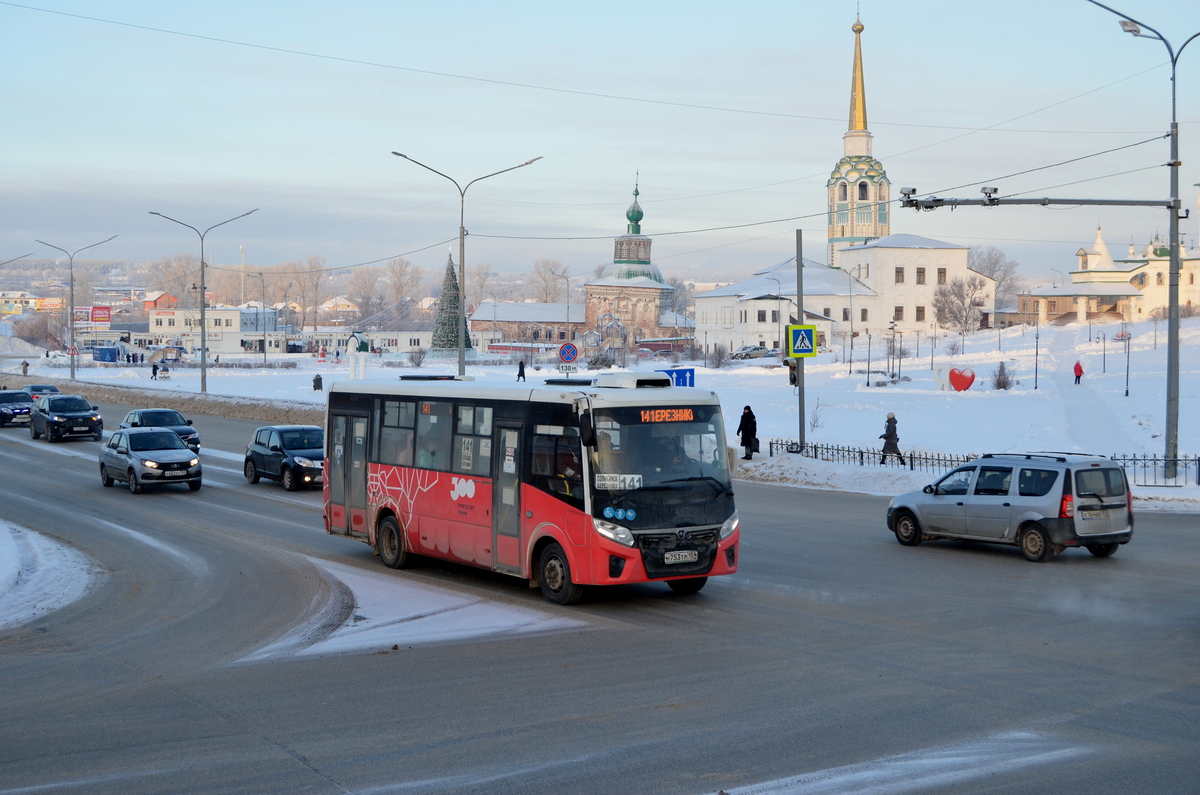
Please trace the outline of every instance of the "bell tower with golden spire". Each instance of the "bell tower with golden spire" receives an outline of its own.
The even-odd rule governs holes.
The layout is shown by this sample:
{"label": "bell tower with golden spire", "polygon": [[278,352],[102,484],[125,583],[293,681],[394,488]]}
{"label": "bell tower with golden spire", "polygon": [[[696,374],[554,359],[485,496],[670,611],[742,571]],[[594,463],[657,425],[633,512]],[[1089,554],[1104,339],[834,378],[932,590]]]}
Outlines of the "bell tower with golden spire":
{"label": "bell tower with golden spire", "polygon": [[844,155],[835,168],[827,184],[828,196],[828,256],[830,265],[835,265],[835,251],[891,234],[889,206],[890,183],[880,162],[872,157],[872,136],[868,129],[861,38],[864,27],[857,17],[852,27],[855,39],[848,131],[844,134]]}

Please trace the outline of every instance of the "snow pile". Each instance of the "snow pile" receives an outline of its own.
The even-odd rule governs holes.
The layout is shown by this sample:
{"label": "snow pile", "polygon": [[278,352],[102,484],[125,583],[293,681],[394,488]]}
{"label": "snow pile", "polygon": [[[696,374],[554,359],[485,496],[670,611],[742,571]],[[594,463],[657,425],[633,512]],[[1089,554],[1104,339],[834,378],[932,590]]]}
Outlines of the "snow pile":
{"label": "snow pile", "polygon": [[782,454],[767,458],[757,458],[751,462],[740,461],[734,477],[740,480],[827,490],[835,490],[890,497],[902,493],[919,490],[938,479],[941,475],[911,471],[907,468],[891,467],[857,466],[828,462],[797,455]]}
{"label": "snow pile", "polygon": [[0,629],[26,624],[83,596],[91,585],[90,562],[85,555],[42,535],[0,520]]}
{"label": "snow pile", "polygon": [[34,356],[39,357],[44,357],[46,351],[39,347],[19,338],[10,336],[0,336],[0,355]]}

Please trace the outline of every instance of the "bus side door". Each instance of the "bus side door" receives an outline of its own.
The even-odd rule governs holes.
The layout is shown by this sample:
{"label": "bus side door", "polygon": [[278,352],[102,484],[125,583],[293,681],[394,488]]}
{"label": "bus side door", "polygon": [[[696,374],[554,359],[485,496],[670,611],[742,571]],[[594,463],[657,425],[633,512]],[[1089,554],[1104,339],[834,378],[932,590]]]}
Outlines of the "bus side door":
{"label": "bus side door", "polygon": [[366,537],[369,529],[367,518],[367,441],[368,419],[366,415],[334,414],[330,417],[331,427],[331,459],[329,469],[329,503],[331,527],[334,531],[353,536]]}
{"label": "bus side door", "polygon": [[493,445],[493,534],[494,570],[516,574],[521,574],[521,550],[520,539],[521,517],[521,472],[523,424],[519,421],[497,420]]}

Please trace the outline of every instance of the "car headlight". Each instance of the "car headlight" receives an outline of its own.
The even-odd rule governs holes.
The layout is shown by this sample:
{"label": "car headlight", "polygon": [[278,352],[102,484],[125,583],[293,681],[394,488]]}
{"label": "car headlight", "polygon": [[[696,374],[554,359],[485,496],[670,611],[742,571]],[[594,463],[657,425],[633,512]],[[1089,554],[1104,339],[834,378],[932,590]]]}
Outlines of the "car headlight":
{"label": "car headlight", "polygon": [[188,463],[188,467],[193,467],[199,464],[199,459],[197,458],[192,458]]}
{"label": "car headlight", "polygon": [[56,415],[52,415],[50,418],[52,422],[61,422],[65,421],[63,417]]}
{"label": "car headlight", "polygon": [[11,409],[7,407],[0,407],[0,413],[9,414],[13,413]]}
{"label": "car headlight", "polygon": [[311,460],[307,458],[301,457],[297,457],[294,459],[296,464],[305,467],[316,468],[320,466]]}
{"label": "car headlight", "polygon": [[720,531],[720,539],[725,539],[739,528],[740,521],[738,512],[735,510],[733,513],[723,524]]}
{"label": "car headlight", "polygon": [[142,464],[148,468],[157,469],[160,465],[156,462],[151,460],[143,460]]}
{"label": "car headlight", "polygon": [[633,546],[635,542],[635,538],[630,530],[622,526],[603,520],[593,518],[593,523],[596,531],[603,536],[618,543],[628,546]]}

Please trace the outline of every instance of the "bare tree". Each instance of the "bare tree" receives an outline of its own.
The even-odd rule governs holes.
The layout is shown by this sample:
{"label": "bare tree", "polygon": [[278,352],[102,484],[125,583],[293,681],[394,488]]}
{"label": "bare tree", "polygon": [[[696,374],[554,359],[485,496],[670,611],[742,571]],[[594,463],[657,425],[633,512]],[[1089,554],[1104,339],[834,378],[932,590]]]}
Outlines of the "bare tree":
{"label": "bare tree", "polygon": [[694,307],[694,286],[689,284],[682,277],[670,277],[666,284],[674,289],[669,298],[670,304],[668,308],[681,315],[688,315]]}
{"label": "bare tree", "polygon": [[384,272],[379,268],[362,266],[352,270],[349,282],[350,298],[358,306],[359,320],[361,322],[373,317],[380,311],[382,303],[380,287]]}
{"label": "bare tree", "polygon": [[567,274],[567,269],[557,260],[540,259],[535,262],[529,280],[532,293],[541,303],[551,303],[558,302],[563,294],[566,281],[563,277]]}
{"label": "bare tree", "polygon": [[602,263],[597,265],[596,265],[593,271],[593,278],[598,279],[603,278],[604,274],[608,267],[608,263]]}
{"label": "bare tree", "polygon": [[482,303],[487,294],[494,275],[492,265],[484,263],[480,263],[471,267],[467,275],[469,292],[468,293],[472,303],[477,307]]}
{"label": "bare tree", "polygon": [[192,282],[199,282],[199,265],[190,253],[166,256],[150,264],[147,275],[149,283],[155,288],[176,297],[180,307],[189,307],[198,305],[194,293],[191,289]]}
{"label": "bare tree", "polygon": [[428,353],[428,349],[420,346],[413,349],[409,352],[409,357],[412,368],[420,368],[426,360]]}
{"label": "bare tree", "polygon": [[408,260],[402,257],[397,257],[388,261],[386,268],[386,279],[390,300],[402,319],[407,317],[407,312],[410,302],[415,298],[414,294],[423,280],[423,272],[421,268],[413,266]]}
{"label": "bare tree", "polygon": [[320,305],[325,299],[327,294],[326,279],[327,274],[324,257],[310,256],[304,265],[297,264],[296,268],[302,314],[301,323],[302,329],[311,322],[315,327]]}
{"label": "bare tree", "polygon": [[722,369],[729,361],[729,350],[722,344],[719,343],[714,345],[707,357],[707,366],[714,369]]}
{"label": "bare tree", "polygon": [[964,333],[968,333],[978,330],[982,306],[986,296],[986,281],[975,274],[963,279],[954,279],[948,284],[937,287],[933,300],[937,321],[940,326]]}
{"label": "bare tree", "polygon": [[1017,274],[1019,263],[1009,259],[1002,250],[994,246],[972,247],[968,253],[968,268],[971,270],[995,280],[994,297],[996,310],[1015,304],[1016,296],[1022,285],[1022,281]]}

